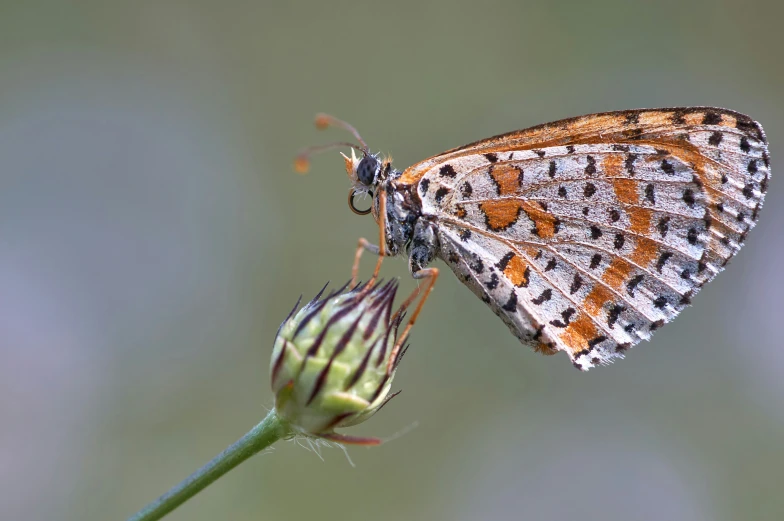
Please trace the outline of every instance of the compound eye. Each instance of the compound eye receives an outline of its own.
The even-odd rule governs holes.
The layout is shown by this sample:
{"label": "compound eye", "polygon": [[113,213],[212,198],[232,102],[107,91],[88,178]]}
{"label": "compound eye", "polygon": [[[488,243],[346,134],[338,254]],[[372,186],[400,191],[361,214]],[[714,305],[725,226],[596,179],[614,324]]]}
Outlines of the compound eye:
{"label": "compound eye", "polygon": [[360,183],[367,186],[371,185],[375,177],[376,172],[378,168],[378,161],[371,156],[365,156],[359,163],[357,167],[357,177]]}

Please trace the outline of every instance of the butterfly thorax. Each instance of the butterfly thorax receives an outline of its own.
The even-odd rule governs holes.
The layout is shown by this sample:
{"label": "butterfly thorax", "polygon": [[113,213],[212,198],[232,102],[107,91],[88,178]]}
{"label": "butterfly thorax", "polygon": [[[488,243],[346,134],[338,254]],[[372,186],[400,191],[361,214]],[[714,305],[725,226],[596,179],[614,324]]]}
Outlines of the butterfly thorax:
{"label": "butterfly thorax", "polygon": [[390,167],[377,186],[374,197],[373,212],[377,222],[380,202],[378,197],[382,191],[386,193],[386,219],[385,244],[387,255],[394,256],[405,254],[409,256],[409,263],[412,274],[428,265],[436,255],[438,244],[432,224],[422,213],[422,204],[416,189],[416,185],[399,183],[401,172]]}

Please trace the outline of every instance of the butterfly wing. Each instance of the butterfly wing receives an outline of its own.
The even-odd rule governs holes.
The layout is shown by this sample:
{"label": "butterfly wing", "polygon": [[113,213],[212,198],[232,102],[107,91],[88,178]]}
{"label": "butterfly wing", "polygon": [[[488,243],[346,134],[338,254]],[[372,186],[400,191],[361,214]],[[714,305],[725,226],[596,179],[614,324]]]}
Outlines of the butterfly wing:
{"label": "butterfly wing", "polygon": [[504,320],[519,339],[546,353],[565,351],[580,370],[608,363],[675,317],[705,283],[712,279],[740,248],[759,215],[769,176],[767,144],[761,126],[746,116],[716,107],[627,111],[585,116],[498,136],[446,152],[405,170],[400,182],[416,182],[424,215],[438,222],[441,256],[458,276]]}

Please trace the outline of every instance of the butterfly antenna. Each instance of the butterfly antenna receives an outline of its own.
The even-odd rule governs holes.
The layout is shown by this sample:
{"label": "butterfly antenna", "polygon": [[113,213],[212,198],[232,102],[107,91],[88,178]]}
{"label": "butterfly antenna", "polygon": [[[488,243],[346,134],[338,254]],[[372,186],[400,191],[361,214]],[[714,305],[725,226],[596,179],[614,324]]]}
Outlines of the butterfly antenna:
{"label": "butterfly antenna", "polygon": [[349,142],[335,142],[329,144],[313,146],[303,149],[296,156],[294,163],[295,170],[300,173],[305,173],[309,170],[310,164],[310,158],[312,155],[337,148],[348,147],[363,153],[366,154],[366,150],[359,146]]}
{"label": "butterfly antenna", "polygon": [[297,155],[294,164],[296,172],[304,173],[308,171],[310,164],[310,156],[325,151],[343,147],[349,147],[360,152],[365,156],[369,156],[369,150],[367,145],[355,128],[347,122],[323,113],[317,114],[314,122],[317,129],[323,130],[329,127],[336,127],[346,130],[352,134],[361,145],[357,145],[349,142],[337,142],[324,145],[309,147],[300,151]]}
{"label": "butterfly antenna", "polygon": [[368,146],[354,127],[348,123],[344,121],[329,115],[322,113],[316,114],[315,123],[318,130],[323,130],[329,127],[334,127],[341,128],[350,132],[361,145],[361,151],[366,155],[368,155]]}

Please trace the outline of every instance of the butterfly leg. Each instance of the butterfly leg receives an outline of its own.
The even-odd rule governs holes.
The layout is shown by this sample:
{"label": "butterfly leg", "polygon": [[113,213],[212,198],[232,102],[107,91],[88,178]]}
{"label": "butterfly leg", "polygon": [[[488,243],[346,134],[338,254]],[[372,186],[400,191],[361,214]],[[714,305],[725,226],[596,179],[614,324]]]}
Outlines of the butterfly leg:
{"label": "butterfly leg", "polygon": [[392,350],[389,360],[387,371],[391,372],[398,357],[398,353],[407,339],[408,334],[415,323],[428,297],[434,286],[439,274],[439,268],[425,268],[412,275],[416,279],[425,279],[424,285],[417,287],[401,306],[400,310],[396,314],[396,316],[416,299],[421,294],[422,296],[408,322],[399,337]]}
{"label": "butterfly leg", "polygon": [[353,263],[350,287],[354,287],[357,283],[358,273],[361,258],[363,253],[367,251],[380,257],[380,247],[373,244],[364,238],[359,238],[358,245],[355,254]]}
{"label": "butterfly leg", "polygon": [[377,278],[380,270],[383,259],[387,254],[385,246],[386,242],[385,232],[387,224],[386,201],[386,192],[382,191],[379,195],[379,245],[374,245],[364,238],[360,238],[358,244],[354,259],[354,263],[352,269],[351,288],[357,283],[357,280],[360,260],[364,251],[368,251],[378,256],[375,268],[373,274],[366,287],[370,289]]}
{"label": "butterfly leg", "polygon": [[393,348],[387,370],[391,372],[399,352],[407,338],[435,284],[439,274],[438,268],[426,267],[435,257],[438,247],[438,243],[435,226],[420,219],[415,226],[411,250],[409,256],[409,266],[413,279],[423,280],[423,284],[418,286],[404,302],[400,307],[393,318],[394,320],[421,295],[419,302]]}

